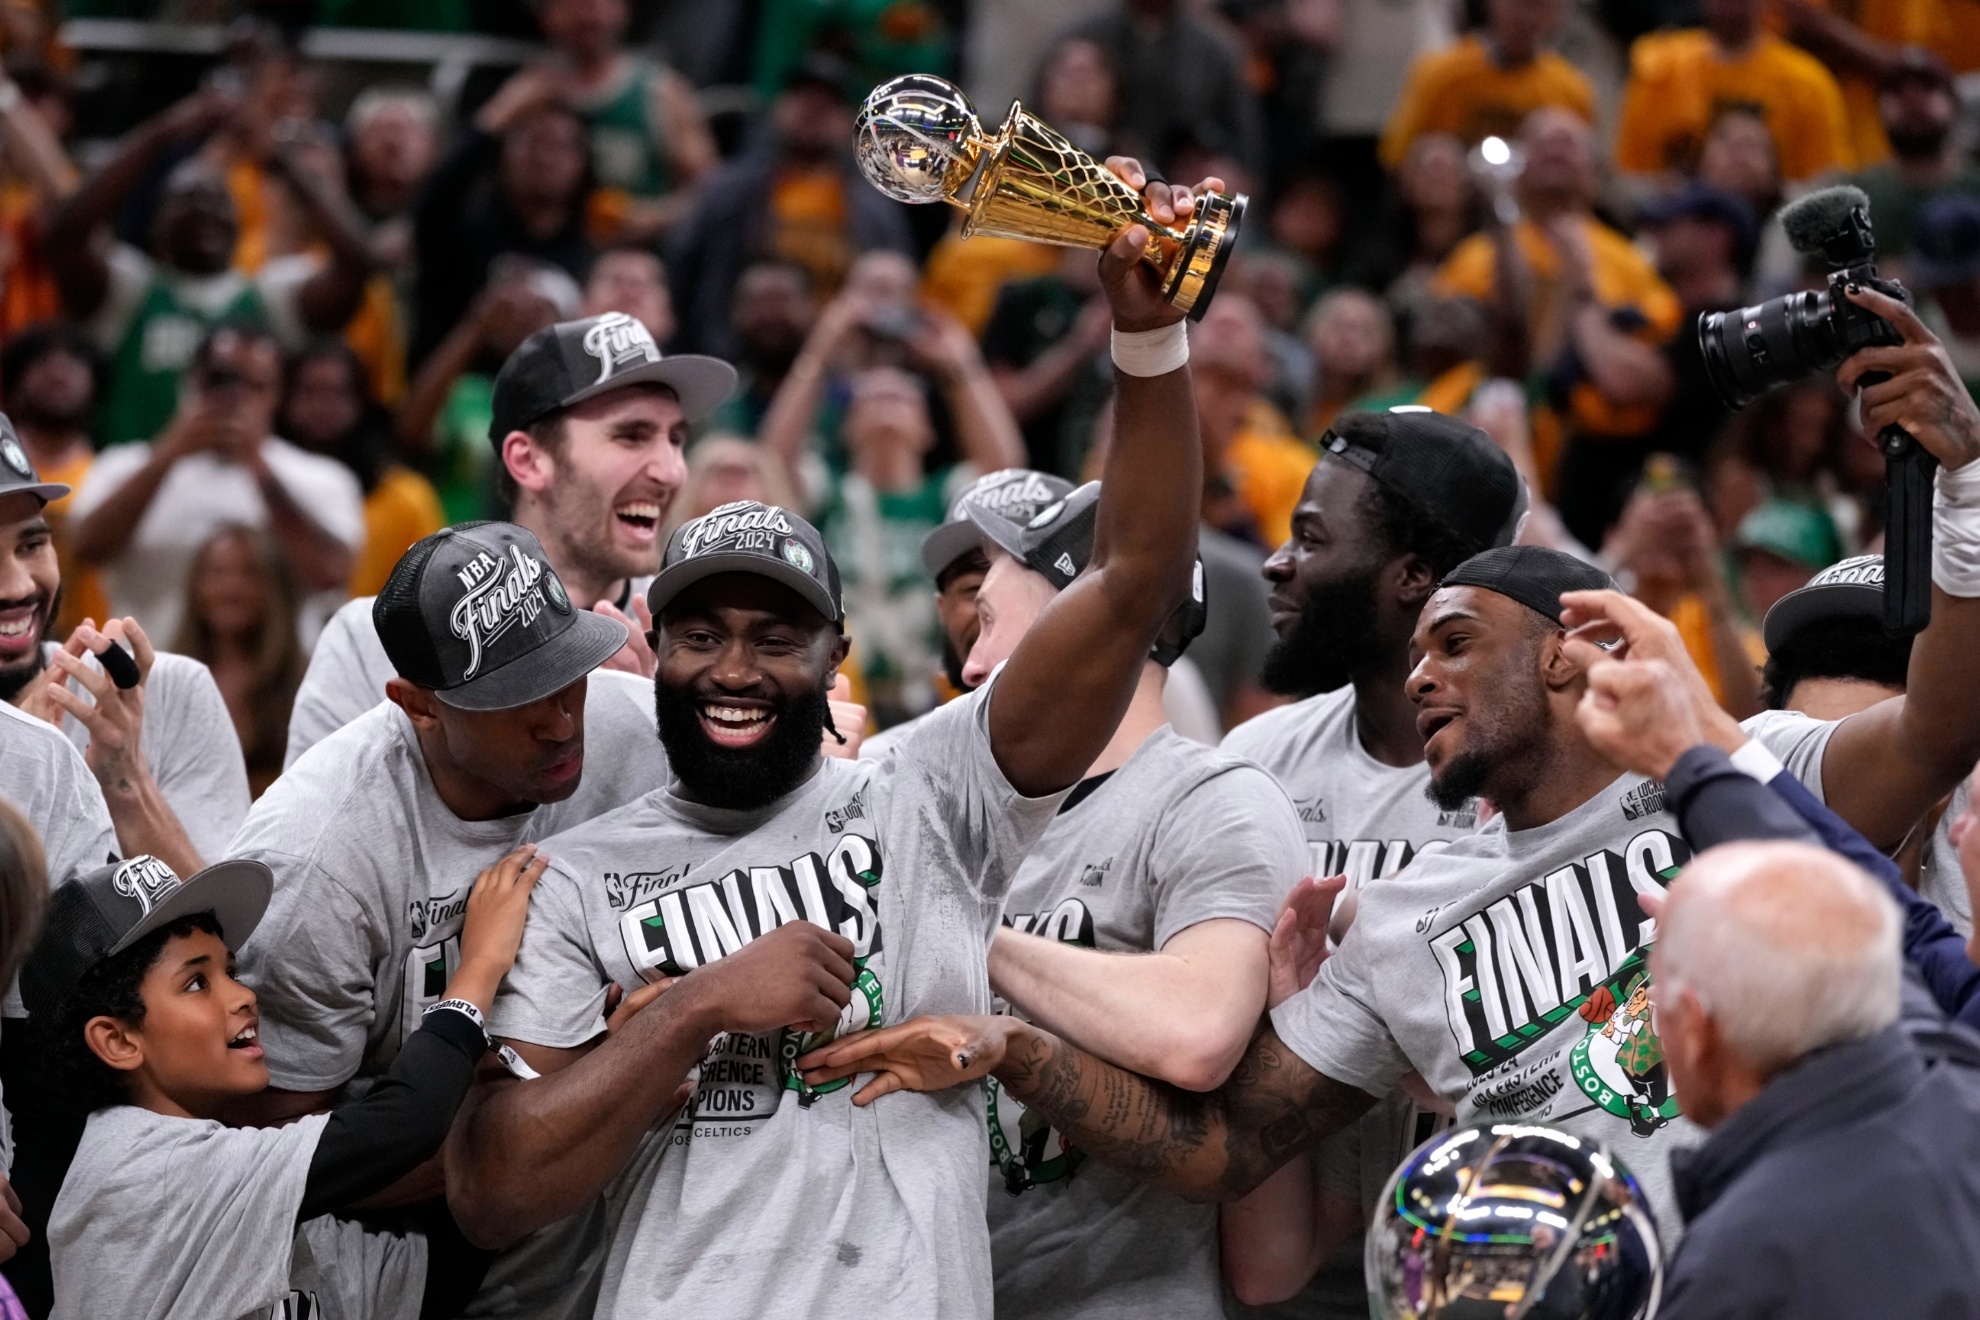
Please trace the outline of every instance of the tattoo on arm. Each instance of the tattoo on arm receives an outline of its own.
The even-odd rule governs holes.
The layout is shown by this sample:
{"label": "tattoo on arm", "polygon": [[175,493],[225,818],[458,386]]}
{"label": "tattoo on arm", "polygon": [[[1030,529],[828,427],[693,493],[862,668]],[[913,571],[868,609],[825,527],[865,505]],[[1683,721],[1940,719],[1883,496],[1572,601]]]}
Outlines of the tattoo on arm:
{"label": "tattoo on arm", "polygon": [[1041,1030],[1029,1032],[997,1072],[1000,1084],[1062,1131],[1069,1143],[1126,1172],[1195,1200],[1237,1199],[1279,1167],[1356,1118],[1375,1102],[1372,1096],[1314,1070],[1295,1055],[1264,1024],[1243,1059],[1221,1090],[1207,1094],[1191,1092],[1112,1066]]}

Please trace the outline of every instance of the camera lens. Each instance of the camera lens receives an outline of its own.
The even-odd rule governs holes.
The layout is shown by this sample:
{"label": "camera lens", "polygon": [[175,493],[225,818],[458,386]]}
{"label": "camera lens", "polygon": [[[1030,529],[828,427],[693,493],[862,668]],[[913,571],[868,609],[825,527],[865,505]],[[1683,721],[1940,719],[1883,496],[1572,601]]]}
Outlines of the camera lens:
{"label": "camera lens", "polygon": [[1826,291],[1792,293],[1756,306],[1725,312],[1702,314],[1698,324],[1700,347],[1712,384],[1728,407],[1741,408],[1772,388],[1836,366],[1848,351],[1833,317],[1830,298]]}

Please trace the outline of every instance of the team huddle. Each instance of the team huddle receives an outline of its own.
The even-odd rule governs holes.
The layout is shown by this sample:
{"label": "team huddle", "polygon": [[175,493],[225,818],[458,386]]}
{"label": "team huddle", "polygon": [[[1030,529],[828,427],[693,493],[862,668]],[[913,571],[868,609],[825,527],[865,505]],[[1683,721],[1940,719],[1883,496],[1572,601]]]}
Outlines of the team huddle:
{"label": "team huddle", "polygon": [[[1082,488],[1038,472],[995,472],[966,489],[922,553],[940,591],[974,603],[941,616],[968,692],[871,741],[833,683],[851,645],[838,569],[820,533],[793,511],[751,501],[719,507],[623,563],[615,608],[594,610],[565,591],[559,540],[519,521],[458,524],[413,546],[380,593],[331,619],[297,700],[286,771],[257,802],[209,755],[207,693],[129,628],[88,628],[70,645],[0,641],[0,672],[78,716],[66,731],[0,702],[0,794],[39,834],[52,896],[0,1040],[18,1215],[58,1317],[1067,1316],[1222,1316],[1226,1278],[1280,1296],[1361,1266],[1339,1260],[1395,1164],[1440,1122],[1533,1121],[1609,1144],[1637,1174],[1668,1238],[1680,1223],[1665,1157],[1698,1138],[1661,1053],[1648,987],[1662,891],[1695,850],[1664,777],[1588,726],[1591,669],[1646,659],[1685,676],[1700,741],[1791,775],[1878,848],[1893,847],[1980,759],[1980,691],[1959,676],[1980,642],[1980,598],[1940,586],[1904,692],[1840,721],[1775,710],[1739,726],[1716,708],[1667,625],[1578,558],[1518,542],[1527,496],[1510,459],[1482,430],[1423,408],[1342,416],[1266,573],[1278,639],[1266,677],[1299,700],[1243,724],[1217,749],[1178,736],[1162,708],[1167,670],[1205,627],[1198,529],[1204,473],[1181,314],[1163,301],[1130,229],[1100,259],[1113,325],[1118,404],[1103,479]],[[595,444],[670,446],[735,383],[714,359],[663,356],[636,321],[611,315],[544,329],[518,347],[496,381],[491,440],[556,454]],[[1980,431],[1963,416],[1906,418],[1941,463],[1939,535],[1959,552]],[[0,526],[15,574],[37,572],[51,487],[0,442]],[[142,737],[141,809],[105,802],[95,765]],[[1114,163],[1157,221],[1186,220],[1199,196]]]}

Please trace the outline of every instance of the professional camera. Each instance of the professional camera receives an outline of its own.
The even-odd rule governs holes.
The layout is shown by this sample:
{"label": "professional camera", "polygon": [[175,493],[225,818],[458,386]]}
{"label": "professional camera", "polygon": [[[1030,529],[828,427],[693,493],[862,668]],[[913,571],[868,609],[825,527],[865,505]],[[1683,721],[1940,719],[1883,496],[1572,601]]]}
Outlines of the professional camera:
{"label": "professional camera", "polygon": [[1778,386],[1833,369],[1861,347],[1900,344],[1901,336],[1887,321],[1844,296],[1845,286],[1866,286],[1908,301],[1901,286],[1878,277],[1867,197],[1859,189],[1844,186],[1818,191],[1782,211],[1780,220],[1794,249],[1804,254],[1820,254],[1829,272],[1826,290],[1790,293],[1756,306],[1701,315],[1697,330],[1710,381],[1729,407],[1740,408]]}
{"label": "professional camera", "polygon": [[[1728,406],[1737,409],[1778,386],[1831,370],[1862,348],[1903,343],[1899,330],[1846,295],[1846,289],[1868,287],[1908,303],[1909,295],[1898,283],[1878,277],[1868,198],[1860,189],[1843,185],[1814,192],[1781,211],[1782,227],[1797,253],[1820,256],[1829,272],[1825,290],[1794,293],[1735,311],[1702,314],[1697,325],[1701,352],[1714,388]],[[1934,459],[1903,429],[1890,426],[1875,439],[1886,458],[1887,491],[1885,629],[1893,635],[1912,635],[1923,629],[1930,615],[1930,520]],[[1883,373],[1864,373],[1858,385],[1873,385],[1887,378]]]}

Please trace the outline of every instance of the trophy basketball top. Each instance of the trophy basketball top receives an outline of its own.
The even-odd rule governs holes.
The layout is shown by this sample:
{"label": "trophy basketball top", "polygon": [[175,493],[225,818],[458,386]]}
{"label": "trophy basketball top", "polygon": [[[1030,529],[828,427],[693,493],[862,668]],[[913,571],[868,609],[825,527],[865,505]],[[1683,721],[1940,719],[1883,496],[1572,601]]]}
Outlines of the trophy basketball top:
{"label": "trophy basketball top", "polygon": [[982,125],[961,89],[941,78],[924,74],[907,74],[881,85],[869,95],[856,118],[856,158],[863,173],[877,189],[893,199],[914,204],[944,201],[963,181],[949,176],[976,155],[974,145],[983,139]]}

